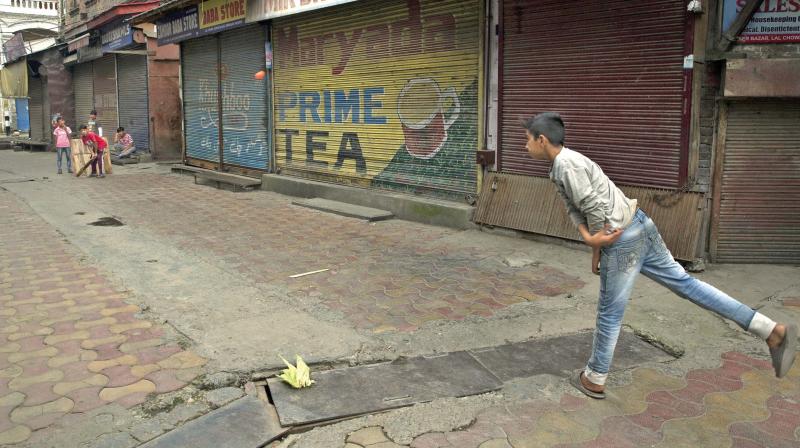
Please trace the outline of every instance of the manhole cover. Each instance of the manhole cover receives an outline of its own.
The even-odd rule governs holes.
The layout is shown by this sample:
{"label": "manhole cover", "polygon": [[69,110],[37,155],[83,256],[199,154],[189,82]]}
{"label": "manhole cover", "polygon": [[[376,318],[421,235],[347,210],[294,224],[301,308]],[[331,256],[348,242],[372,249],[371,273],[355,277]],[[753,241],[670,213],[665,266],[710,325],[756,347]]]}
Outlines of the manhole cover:
{"label": "manhole cover", "polygon": [[433,357],[402,358],[393,362],[311,373],[316,382],[314,386],[303,389],[292,389],[278,378],[269,378],[268,387],[282,425],[287,426],[307,424],[377,412],[447,397],[460,397],[485,393],[499,389],[503,384],[470,354],[462,351]]}
{"label": "manhole cover", "polygon": [[89,223],[89,225],[96,226],[124,226],[124,223],[115,218],[111,217],[102,217],[96,221]]}
{"label": "manhole cover", "polygon": [[[472,355],[503,381],[543,374],[562,376],[583,367],[591,351],[593,336],[592,331],[544,339],[532,340],[494,347],[471,350]],[[664,362],[674,360],[675,358],[656,347],[640,339],[630,332],[622,331],[616,347],[612,370],[626,369],[648,362]]]}

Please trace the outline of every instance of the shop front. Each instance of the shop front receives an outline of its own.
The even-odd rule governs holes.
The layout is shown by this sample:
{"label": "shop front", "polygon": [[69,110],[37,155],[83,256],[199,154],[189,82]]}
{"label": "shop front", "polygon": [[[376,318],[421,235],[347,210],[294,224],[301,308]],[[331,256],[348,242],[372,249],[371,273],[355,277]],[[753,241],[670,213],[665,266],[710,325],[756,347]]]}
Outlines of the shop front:
{"label": "shop front", "polygon": [[270,76],[256,79],[255,74],[265,69],[265,48],[268,44],[268,26],[258,23],[245,25],[245,4],[243,0],[210,0],[180,11],[174,11],[158,19],[157,24],[159,45],[181,42],[181,78],[184,119],[185,160],[187,164],[206,168],[256,176],[270,170]]}
{"label": "shop front", "polygon": [[[150,150],[150,132],[148,102],[148,76],[145,38],[141,31],[133,28],[128,20],[120,19],[101,27],[101,42],[104,58],[95,62],[95,67],[100,66],[108,77],[101,79],[100,88],[102,92],[98,95],[98,83],[95,84],[95,105],[102,122],[116,123],[125,129],[132,137],[138,150]],[[117,129],[108,127],[109,134]],[[109,63],[105,64],[106,59]]]}
{"label": "shop front", "polygon": [[274,19],[273,26],[276,167],[282,174],[348,185],[460,199],[476,192],[476,154],[478,143],[481,85],[481,32],[482,2],[447,0],[364,0]]}
{"label": "shop front", "polygon": [[[718,122],[710,250],[713,261],[735,263],[780,263],[797,265],[800,261],[800,122],[800,28],[800,7],[764,2],[753,15],[737,39],[724,64]],[[728,29],[742,8],[741,2],[727,0],[722,3],[722,29]]]}
{"label": "shop front", "polygon": [[[702,193],[691,193],[695,185],[689,175],[689,161],[694,19],[683,0],[602,1],[530,0],[498,0],[497,7],[499,20],[496,50],[498,56],[497,85],[497,171],[482,191],[476,218],[478,222],[570,239],[580,239],[548,177],[549,164],[531,159],[526,150],[526,135],[521,121],[542,112],[558,112],[566,123],[566,146],[587,156],[599,164],[607,175],[630,196],[635,197],[661,227],[668,245],[680,258],[694,260],[698,250],[698,239],[683,237],[686,232],[697,234],[702,222]],[[682,231],[673,230],[680,225],[685,225]]]}

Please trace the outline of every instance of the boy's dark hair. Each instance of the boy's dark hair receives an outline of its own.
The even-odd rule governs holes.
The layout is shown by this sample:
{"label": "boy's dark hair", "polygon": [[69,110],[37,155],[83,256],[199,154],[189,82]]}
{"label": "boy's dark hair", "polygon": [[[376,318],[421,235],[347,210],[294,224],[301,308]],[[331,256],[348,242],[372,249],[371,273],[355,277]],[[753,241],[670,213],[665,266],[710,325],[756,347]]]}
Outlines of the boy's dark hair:
{"label": "boy's dark hair", "polygon": [[96,110],[91,110],[89,114],[90,115],[95,115],[96,117],[97,113]]}
{"label": "boy's dark hair", "polygon": [[79,130],[89,129],[88,128],[88,126],[84,124],[80,126]]}
{"label": "boy's dark hair", "polygon": [[125,131],[124,127],[118,127],[117,130],[117,132],[123,132]]}
{"label": "boy's dark hair", "polygon": [[558,146],[564,144],[565,131],[564,128],[564,123],[561,117],[558,113],[550,112],[544,112],[523,121],[523,125],[530,133],[534,138],[538,138],[540,135],[544,135],[552,144]]}

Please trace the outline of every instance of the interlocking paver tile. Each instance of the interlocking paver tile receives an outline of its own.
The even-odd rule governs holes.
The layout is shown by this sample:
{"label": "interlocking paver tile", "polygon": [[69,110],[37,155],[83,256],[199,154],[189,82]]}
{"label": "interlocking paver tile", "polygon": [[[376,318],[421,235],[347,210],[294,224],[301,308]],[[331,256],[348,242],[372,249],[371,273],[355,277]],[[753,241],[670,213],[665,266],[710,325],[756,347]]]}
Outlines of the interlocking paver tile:
{"label": "interlocking paver tile", "polygon": [[134,375],[131,371],[131,366],[127,365],[119,365],[107,368],[101,372],[109,377],[109,381],[106,385],[107,388],[116,388],[131,385],[141,380],[141,377]]}
{"label": "interlocking paver tile", "polygon": [[[153,349],[154,362],[161,361],[181,351],[180,347],[164,346],[163,329],[135,316],[140,308],[124,303],[128,293],[114,289],[101,272],[81,264],[79,253],[32,211],[4,190],[0,190],[0,230],[0,258],[0,282],[4,282],[0,299],[0,315],[3,321],[0,341],[0,444],[21,442],[31,437],[31,431],[46,427],[69,413],[86,412],[114,402],[127,407],[143,402],[156,385],[142,377],[157,372],[153,366],[141,366],[137,376],[132,376],[129,368],[143,364],[136,356],[137,349]],[[195,376],[200,372],[189,369],[175,372],[170,387],[179,382],[186,383],[184,376]],[[119,349],[131,336],[132,343],[125,348],[136,349],[127,354]],[[127,385],[113,388],[112,380]],[[201,359],[191,356],[180,359]],[[164,379],[162,389],[168,384]]]}
{"label": "interlocking paver tile", "polygon": [[101,390],[100,394],[100,398],[106,401],[116,401],[125,396],[136,393],[150,393],[155,391],[155,384],[151,381],[142,379],[134,383],[131,383],[121,387],[106,387]]}
{"label": "interlocking paver tile", "polygon": [[7,444],[13,444],[21,442],[27,440],[31,434],[31,429],[23,425],[17,425],[9,429],[1,432],[0,433],[0,445]]}
{"label": "interlocking paver tile", "polygon": [[66,395],[76,390],[94,386],[96,387],[101,386],[105,386],[108,382],[108,377],[101,374],[95,374],[80,381],[64,382],[55,383],[52,388],[53,392],[60,395]]}
{"label": "interlocking paver tile", "polygon": [[[716,369],[691,370],[682,378],[668,376],[651,369],[635,368],[631,384],[610,391],[607,400],[591,400],[581,396],[563,395],[560,402],[530,401],[511,406],[492,407],[479,414],[474,425],[459,433],[458,439],[451,433],[433,433],[420,436],[413,441],[412,447],[437,447],[474,446],[479,437],[467,437],[482,434],[483,440],[498,440],[497,434],[487,433],[486,428],[493,426],[502,429],[513,448],[555,446],[563,448],[631,448],[643,446],[676,447],[752,447],[787,447],[800,445],[800,367],[795,366],[784,380],[776,380],[768,362],[732,352],[722,354],[722,366]],[[453,440],[463,441],[462,445],[452,444]],[[697,389],[696,384],[711,385]]]}
{"label": "interlocking paver tile", "polygon": [[90,362],[87,367],[90,371],[95,372],[100,372],[107,368],[116,366],[125,365],[135,365],[137,362],[137,357],[130,355],[123,355],[118,357],[110,359]]}
{"label": "interlocking paver tile", "polygon": [[11,420],[16,423],[24,425],[32,429],[39,429],[45,427],[66,413],[72,410],[74,404],[73,401],[65,397],[61,397],[57,399],[43,404],[32,406],[24,406],[15,408],[11,413]]}

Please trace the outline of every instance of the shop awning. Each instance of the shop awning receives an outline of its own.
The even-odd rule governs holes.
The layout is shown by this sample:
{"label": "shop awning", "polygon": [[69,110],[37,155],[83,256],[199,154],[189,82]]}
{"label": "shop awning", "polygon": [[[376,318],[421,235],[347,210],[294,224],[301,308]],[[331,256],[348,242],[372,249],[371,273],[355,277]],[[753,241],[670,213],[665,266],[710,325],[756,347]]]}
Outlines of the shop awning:
{"label": "shop awning", "polygon": [[90,37],[89,32],[67,42],[67,45],[69,52],[74,52],[81,48],[88,46],[90,42]]}
{"label": "shop awning", "polygon": [[87,23],[88,29],[95,29],[114,21],[121,17],[126,17],[152,10],[158,6],[158,0],[152,0],[150,1],[134,1],[117,5],[100,14]]}
{"label": "shop awning", "polygon": [[28,83],[27,60],[28,59],[24,58],[16,62],[4,66],[0,72],[0,91],[3,97],[10,98],[23,98],[28,96]]}
{"label": "shop awning", "polygon": [[66,56],[63,60],[63,64],[66,66],[71,65],[77,62],[78,61],[78,57],[77,53]]}
{"label": "shop awning", "polygon": [[136,24],[154,21],[158,17],[167,12],[183,7],[192,5],[198,2],[195,0],[171,0],[163,3],[158,7],[134,16],[131,19],[131,23]]}
{"label": "shop awning", "polygon": [[304,2],[297,1],[293,2],[289,2],[282,0],[246,0],[246,23],[257,22],[278,17],[291,15],[342,4],[349,3],[356,0],[320,0]]}

